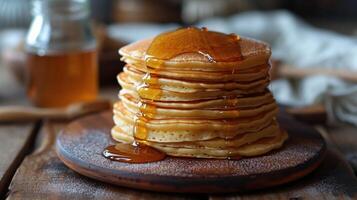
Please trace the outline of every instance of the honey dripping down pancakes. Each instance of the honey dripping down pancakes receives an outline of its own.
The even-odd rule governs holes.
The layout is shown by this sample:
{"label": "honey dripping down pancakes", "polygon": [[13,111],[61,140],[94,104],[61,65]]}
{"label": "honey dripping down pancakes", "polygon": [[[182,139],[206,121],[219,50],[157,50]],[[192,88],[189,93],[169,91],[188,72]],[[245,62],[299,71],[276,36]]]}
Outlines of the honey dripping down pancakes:
{"label": "honey dripping down pancakes", "polygon": [[[136,154],[140,154],[140,146],[151,147],[152,150],[171,156],[226,159],[261,155],[282,146],[287,137],[286,132],[280,129],[276,119],[278,108],[274,99],[268,88],[271,50],[268,45],[262,42],[232,34],[226,34],[210,31],[205,28],[188,27],[161,34],[152,39],[143,40],[123,47],[118,51],[122,56],[122,60],[126,62],[123,72],[118,75],[118,80],[122,88],[119,94],[120,101],[116,102],[114,106],[114,119],[115,125],[112,129],[111,136],[123,146],[115,148],[120,153],[111,157],[130,157],[130,153],[126,154],[122,149],[124,144],[128,145]],[[164,158],[156,156],[152,161]]]}

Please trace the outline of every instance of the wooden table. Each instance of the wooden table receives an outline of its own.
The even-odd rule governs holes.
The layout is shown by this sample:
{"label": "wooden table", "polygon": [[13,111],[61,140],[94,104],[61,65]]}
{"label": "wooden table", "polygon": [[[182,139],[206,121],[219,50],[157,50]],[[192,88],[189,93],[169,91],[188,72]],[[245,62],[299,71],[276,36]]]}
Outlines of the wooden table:
{"label": "wooden table", "polygon": [[[92,180],[77,174],[66,167],[57,157],[54,150],[54,141],[59,130],[69,122],[56,122],[43,120],[38,122],[26,123],[14,123],[0,124],[0,199],[115,199],[210,199],[215,200],[232,199],[357,199],[357,181],[353,169],[357,170],[357,128],[344,124],[334,127],[330,127],[323,125],[315,125],[315,128],[328,140],[328,155],[321,165],[316,171],[300,180],[283,186],[252,192],[247,194],[201,195],[156,193],[131,189],[122,187],[118,187]],[[108,95],[115,98],[116,91],[110,90]]]}

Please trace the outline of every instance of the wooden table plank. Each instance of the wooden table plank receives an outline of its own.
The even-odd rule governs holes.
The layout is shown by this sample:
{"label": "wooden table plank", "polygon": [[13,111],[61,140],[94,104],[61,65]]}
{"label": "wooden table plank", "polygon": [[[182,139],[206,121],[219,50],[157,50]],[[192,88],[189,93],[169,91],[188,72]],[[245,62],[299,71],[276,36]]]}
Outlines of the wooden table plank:
{"label": "wooden table plank", "polygon": [[324,130],[325,130],[331,139],[331,140],[337,147],[342,153],[353,169],[356,174],[357,172],[357,127],[355,127],[351,125],[345,124],[340,124],[342,125],[326,127]]}
{"label": "wooden table plank", "polygon": [[340,199],[357,199],[357,180],[353,174],[352,170],[348,164],[336,150],[329,149],[326,158],[321,165],[316,171],[304,178],[289,184],[246,194],[213,195],[209,198],[212,200],[236,200],[273,199],[298,199],[296,200],[305,199],[325,199],[329,200]]}
{"label": "wooden table plank", "polygon": [[1,124],[0,127],[0,188],[0,199],[7,191],[8,184],[10,183],[11,179],[17,168],[25,156],[29,151],[33,140],[35,123],[27,123],[25,124]]}
{"label": "wooden table plank", "polygon": [[[55,154],[54,147],[54,142],[56,133],[64,124],[46,122],[37,138],[36,149],[34,153],[28,156],[21,165],[11,184],[8,199],[115,199],[136,199],[140,198],[145,199],[205,199],[209,197],[204,195],[198,196],[177,195],[148,192],[112,186],[104,183],[98,182],[77,174],[62,164]],[[327,157],[317,171],[302,179],[292,183],[282,186],[244,194],[211,195],[209,199],[311,199],[357,199],[357,181],[351,168],[335,148],[330,143],[330,147]]]}
{"label": "wooden table plank", "polygon": [[357,199],[357,179],[349,163],[344,159],[344,155],[339,151],[336,145],[330,136],[325,127],[321,126],[316,126],[316,128],[326,140],[328,147],[328,151],[326,157],[320,167],[314,172],[300,180],[285,185],[246,194],[218,195],[214,195],[209,198],[212,200],[237,200],[272,199],[325,199],[329,200],[340,199]]}
{"label": "wooden table plank", "polygon": [[55,154],[54,143],[56,133],[64,124],[55,124],[48,122],[43,127],[38,137],[39,141],[37,144],[37,148],[34,153],[28,156],[20,166],[10,186],[8,199],[86,199],[84,200],[93,199],[118,199],[116,200],[125,199],[197,199],[208,198],[205,196],[201,196],[189,195],[191,196],[177,195],[173,196],[168,194],[141,191],[117,187],[96,181],[77,174],[68,168],[58,159],[56,154]]}

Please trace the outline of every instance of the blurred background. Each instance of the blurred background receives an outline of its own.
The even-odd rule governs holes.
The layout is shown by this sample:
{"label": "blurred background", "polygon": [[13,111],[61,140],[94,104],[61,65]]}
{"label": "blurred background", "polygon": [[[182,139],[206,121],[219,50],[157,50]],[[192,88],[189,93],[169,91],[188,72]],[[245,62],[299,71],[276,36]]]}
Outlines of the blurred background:
{"label": "blurred background", "polygon": [[[99,93],[107,88],[118,88],[116,81],[116,76],[122,69],[123,65],[118,55],[117,50],[124,45],[142,38],[151,37],[161,32],[181,26],[204,26],[209,29],[251,37],[265,41],[271,44],[273,52],[271,79],[272,83],[270,87],[280,104],[288,106],[294,112],[308,112],[326,115],[330,122],[342,121],[357,125],[357,1],[349,0],[268,0],[264,1],[252,0],[101,0],[91,0],[87,2],[90,8],[89,20],[92,24],[94,36],[97,42],[96,49],[98,60]],[[0,104],[4,106],[11,104],[27,104],[26,91],[28,87],[29,72],[26,50],[26,35],[35,16],[31,0],[0,0]],[[118,90],[111,90],[114,97]],[[66,32],[76,31],[67,28]]]}

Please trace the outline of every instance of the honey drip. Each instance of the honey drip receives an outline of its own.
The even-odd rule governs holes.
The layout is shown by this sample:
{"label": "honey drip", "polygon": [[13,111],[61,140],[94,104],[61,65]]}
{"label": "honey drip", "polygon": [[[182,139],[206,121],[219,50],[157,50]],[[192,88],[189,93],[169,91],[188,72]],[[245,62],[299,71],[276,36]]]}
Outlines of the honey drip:
{"label": "honey drip", "polygon": [[[133,144],[128,144],[120,143],[116,145],[107,147],[102,154],[112,160],[125,162],[140,163],[158,161],[165,158],[165,154],[140,142],[146,140],[148,136],[148,130],[147,125],[155,116],[157,107],[153,104],[143,102],[154,102],[161,99],[163,90],[160,87],[158,73],[164,66],[164,62],[177,56],[186,53],[198,53],[204,56],[210,62],[226,62],[242,60],[242,56],[239,43],[240,37],[234,34],[229,35],[221,33],[208,31],[205,27],[200,29],[193,27],[178,29],[174,31],[163,33],[154,38],[146,53],[145,62],[147,72],[142,79],[142,83],[136,87],[137,92],[140,98],[138,104],[139,110],[134,119],[133,135],[134,139]],[[234,160],[236,157],[232,157]]]}
{"label": "honey drip", "polygon": [[241,156],[231,156],[233,157],[228,157],[228,160],[240,160],[244,158]]}
{"label": "honey drip", "polygon": [[152,76],[149,71],[144,77],[143,79],[143,83],[141,84],[137,87],[137,91],[140,97],[140,98],[152,100],[159,100],[161,96],[162,91],[158,82],[158,78],[156,77],[152,77]]}
{"label": "honey drip", "polygon": [[[148,135],[148,131],[146,125],[149,121],[155,117],[156,110],[156,106],[153,104],[144,103],[142,99],[146,99],[152,101],[158,100],[161,98],[162,92],[158,79],[159,78],[153,75],[152,75],[147,66],[147,72],[144,77],[143,76],[142,83],[137,87],[137,91],[138,93],[140,98],[138,103],[139,111],[136,116],[134,120],[134,124],[133,133],[134,139],[139,139],[144,140],[146,139]],[[156,70],[160,69],[159,65],[158,67]]]}
{"label": "honey drip", "polygon": [[132,146],[134,145],[130,144],[118,143],[120,144],[108,146],[103,152],[103,156],[111,160],[116,161],[132,163],[145,163],[159,161],[164,159],[166,155],[163,153],[155,149],[145,145],[141,144],[137,146]]}

